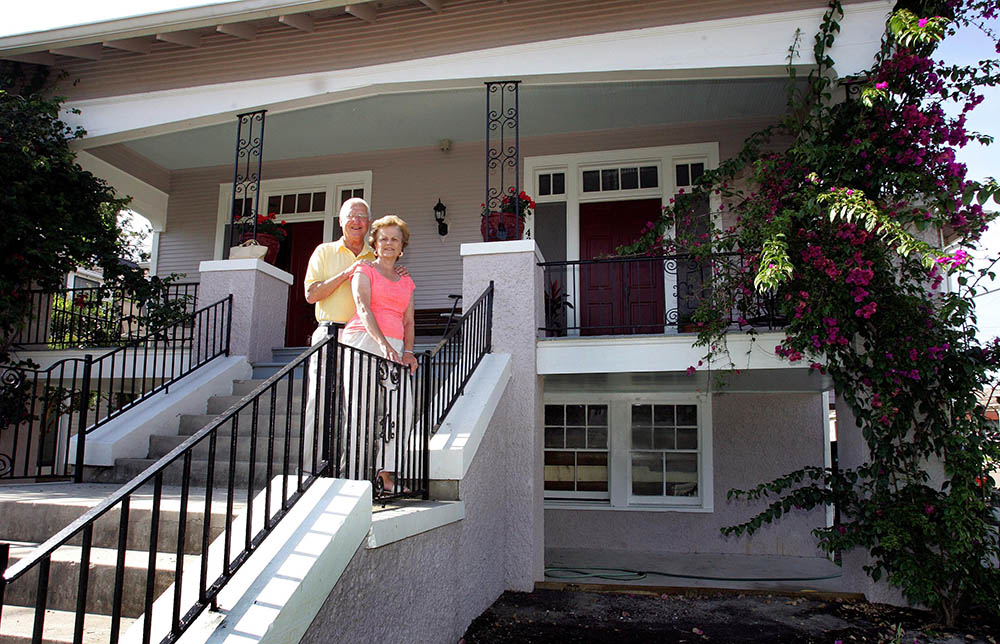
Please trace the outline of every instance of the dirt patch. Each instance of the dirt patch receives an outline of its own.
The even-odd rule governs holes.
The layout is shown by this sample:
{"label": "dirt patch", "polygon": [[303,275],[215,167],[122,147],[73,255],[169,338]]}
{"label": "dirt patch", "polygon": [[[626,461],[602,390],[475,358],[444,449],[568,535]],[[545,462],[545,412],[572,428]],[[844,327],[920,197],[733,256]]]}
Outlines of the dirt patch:
{"label": "dirt patch", "polygon": [[929,613],[852,600],[822,600],[774,595],[717,594],[669,594],[538,590],[531,593],[506,592],[470,626],[464,637],[464,644],[544,643],[577,644],[628,642],[724,642],[728,643],[757,642],[800,644],[869,643],[898,642],[902,644],[997,644],[1000,623],[970,616],[959,629],[949,629],[933,624]]}

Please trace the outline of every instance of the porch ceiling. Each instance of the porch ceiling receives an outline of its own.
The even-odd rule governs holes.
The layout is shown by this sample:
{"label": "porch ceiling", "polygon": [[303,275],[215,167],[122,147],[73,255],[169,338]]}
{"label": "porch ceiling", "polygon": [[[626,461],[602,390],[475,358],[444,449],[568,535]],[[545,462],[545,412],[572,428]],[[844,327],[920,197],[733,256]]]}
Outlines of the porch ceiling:
{"label": "porch ceiling", "polygon": [[[785,111],[785,78],[759,78],[755,79],[718,79],[523,86],[520,93],[521,137],[530,136],[777,115]],[[458,142],[484,139],[484,90],[462,89],[391,94],[328,104],[311,108],[267,115],[265,131],[264,161],[274,161],[337,154],[437,145],[442,138]],[[235,145],[236,122],[129,141],[126,146],[168,170],[232,164]]]}

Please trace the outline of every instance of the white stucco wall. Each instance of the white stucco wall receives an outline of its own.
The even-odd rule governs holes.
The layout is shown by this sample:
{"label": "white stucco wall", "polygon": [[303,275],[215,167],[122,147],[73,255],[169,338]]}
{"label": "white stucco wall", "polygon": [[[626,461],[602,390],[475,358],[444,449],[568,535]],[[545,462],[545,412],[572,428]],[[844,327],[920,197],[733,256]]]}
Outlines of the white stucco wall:
{"label": "white stucco wall", "polygon": [[511,562],[507,556],[510,548],[507,527],[510,522],[506,438],[509,434],[511,407],[517,403],[508,387],[461,485],[461,495],[465,505],[465,519],[377,548],[359,547],[346,569],[302,639],[302,644],[329,644],[367,642],[456,643],[473,619],[495,601],[506,588],[506,579]]}
{"label": "white stucco wall", "polygon": [[712,397],[714,505],[713,512],[546,509],[545,514],[545,545],[554,548],[599,548],[640,552],[713,553],[823,557],[809,531],[825,522],[824,511],[792,511],[774,525],[764,527],[751,537],[722,537],[719,528],[749,520],[762,505],[726,500],[727,491],[734,487],[747,488],[803,466],[824,464],[824,413],[821,394],[759,393],[721,393]]}

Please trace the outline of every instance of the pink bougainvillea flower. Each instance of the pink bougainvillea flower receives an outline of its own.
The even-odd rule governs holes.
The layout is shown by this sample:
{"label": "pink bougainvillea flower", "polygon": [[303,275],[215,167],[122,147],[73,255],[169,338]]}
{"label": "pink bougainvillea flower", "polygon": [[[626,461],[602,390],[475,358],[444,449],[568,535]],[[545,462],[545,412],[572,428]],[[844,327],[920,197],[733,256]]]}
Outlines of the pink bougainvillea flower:
{"label": "pink bougainvillea flower", "polygon": [[686,371],[688,375],[692,375],[696,372],[696,368],[693,366],[689,366]]}
{"label": "pink bougainvillea flower", "polygon": [[918,21],[918,27],[922,29],[922,28],[927,27],[926,26],[929,22],[927,18],[920,18]]}
{"label": "pink bougainvillea flower", "polygon": [[881,90],[887,90],[889,85],[888,82],[884,82],[879,82],[875,84],[875,88]]}

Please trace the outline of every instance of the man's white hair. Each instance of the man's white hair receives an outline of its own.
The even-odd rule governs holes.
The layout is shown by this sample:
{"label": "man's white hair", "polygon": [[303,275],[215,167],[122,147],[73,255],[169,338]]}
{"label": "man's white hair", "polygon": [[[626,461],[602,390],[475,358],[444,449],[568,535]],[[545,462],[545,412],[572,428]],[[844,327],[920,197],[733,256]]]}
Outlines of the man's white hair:
{"label": "man's white hair", "polygon": [[339,212],[339,219],[343,220],[347,216],[349,215],[353,207],[354,206],[360,204],[364,206],[370,217],[371,213],[371,208],[367,201],[359,197],[354,197],[346,200],[342,205]]}

